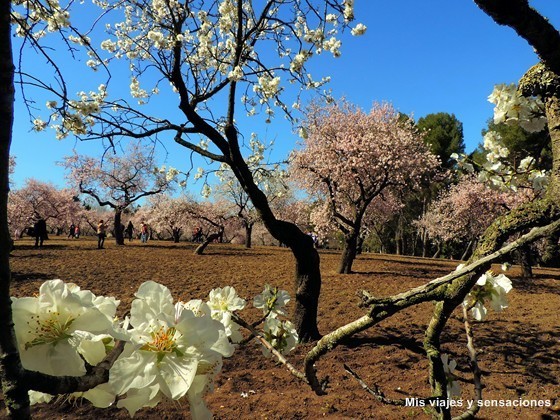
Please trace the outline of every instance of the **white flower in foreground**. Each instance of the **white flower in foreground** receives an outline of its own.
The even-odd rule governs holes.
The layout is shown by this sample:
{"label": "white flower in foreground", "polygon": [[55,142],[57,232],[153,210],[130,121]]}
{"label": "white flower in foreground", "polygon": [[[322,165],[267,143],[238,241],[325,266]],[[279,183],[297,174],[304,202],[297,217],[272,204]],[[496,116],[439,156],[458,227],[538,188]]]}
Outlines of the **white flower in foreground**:
{"label": "white flower in foreground", "polygon": [[448,398],[455,396],[459,397],[461,395],[461,391],[460,386],[454,374],[457,364],[455,360],[449,360],[449,354],[442,354],[441,357],[442,362],[447,381],[447,394]]}
{"label": "white flower in foreground", "polygon": [[[286,354],[296,347],[299,338],[293,324],[289,321],[280,321],[279,319],[272,317],[268,317],[264,324],[264,337],[276,350],[282,354]],[[266,357],[270,357],[271,353],[264,345],[262,348],[262,352]]]}
{"label": "white flower in foreground", "polygon": [[217,288],[210,291],[209,295],[208,304],[213,311],[227,311],[231,312],[244,309],[246,303],[244,299],[240,298],[237,294],[235,289],[231,286],[227,286],[223,288]]}
{"label": "white flower in foreground", "polygon": [[235,344],[241,341],[243,337],[239,331],[240,326],[233,321],[231,314],[233,311],[245,309],[246,301],[238,296],[234,288],[230,286],[227,286],[223,288],[217,288],[210,291],[209,295],[209,299],[207,304],[211,310],[211,314],[212,318],[222,323],[225,329],[227,335]]}
{"label": "white flower in foreground", "polygon": [[279,290],[277,287],[273,288],[267,283],[262,293],[256,296],[255,296],[253,304],[255,308],[259,308],[263,309],[263,314],[266,315],[269,313],[273,314],[286,315],[286,305],[290,300],[289,294],[284,290]]}
{"label": "white flower in foreground", "polygon": [[180,303],[174,305],[170,291],[165,286],[150,281],[142,284],[136,294],[136,298],[132,303],[130,321],[132,327],[130,331],[131,342],[126,345],[122,354],[111,369],[109,383],[118,395],[126,393],[126,397],[118,402],[118,407],[126,407],[132,416],[139,409],[146,406],[154,406],[163,396],[176,400],[186,395],[198,376],[214,377],[216,368],[221,366],[222,357],[230,357],[234,349],[228,340],[222,324],[203,311],[196,314]]}
{"label": "white flower in foreground", "polygon": [[482,321],[486,318],[487,310],[483,304],[489,300],[492,308],[498,312],[508,307],[507,294],[512,288],[511,280],[503,274],[499,274],[498,276],[494,276],[492,272],[488,271],[480,277],[465,301],[464,304],[470,306],[469,301],[473,304],[471,311],[474,318],[479,321]]}
{"label": "white flower in foreground", "polygon": [[112,338],[107,334],[112,332],[113,319],[119,302],[113,298],[97,296],[71,283],[65,283],[61,280],[49,280],[41,285],[38,297],[12,298],[12,307],[17,341],[23,366],[27,369],[58,376],[80,376],[86,373],[84,359],[91,364],[98,364],[105,355],[105,346]]}

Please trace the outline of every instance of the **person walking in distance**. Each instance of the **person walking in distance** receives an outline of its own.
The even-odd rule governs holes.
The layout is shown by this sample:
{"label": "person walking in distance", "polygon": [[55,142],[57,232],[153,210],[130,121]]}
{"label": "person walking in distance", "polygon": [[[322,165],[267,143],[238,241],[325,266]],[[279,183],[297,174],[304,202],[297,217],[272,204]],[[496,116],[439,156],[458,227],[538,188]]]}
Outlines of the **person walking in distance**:
{"label": "person walking in distance", "polygon": [[72,223],[70,226],[69,231],[68,238],[74,238],[75,234],[75,232],[76,226]]}
{"label": "person walking in distance", "polygon": [[141,241],[142,243],[146,243],[148,239],[148,225],[143,222],[142,221],[141,228]]}
{"label": "person walking in distance", "polygon": [[102,219],[100,221],[97,227],[98,243],[98,249],[103,249],[104,241],[106,236],[106,232],[107,226]]}
{"label": "person walking in distance", "polygon": [[34,225],[33,232],[34,232],[35,240],[35,247],[42,247],[43,245],[43,241],[48,238],[47,231],[47,227],[46,222],[43,218],[39,218]]}

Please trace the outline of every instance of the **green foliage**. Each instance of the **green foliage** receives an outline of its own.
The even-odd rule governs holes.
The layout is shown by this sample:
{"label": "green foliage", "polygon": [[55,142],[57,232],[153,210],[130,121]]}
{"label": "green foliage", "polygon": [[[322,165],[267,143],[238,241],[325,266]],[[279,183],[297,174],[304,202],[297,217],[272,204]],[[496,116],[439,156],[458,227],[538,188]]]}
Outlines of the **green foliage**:
{"label": "green foliage", "polygon": [[450,168],[454,166],[455,161],[449,157],[454,153],[463,153],[465,148],[463,133],[463,124],[452,114],[441,112],[439,113],[429,114],[419,119],[417,123],[417,127],[424,135],[424,142],[429,145],[432,152],[440,158],[443,168]]}

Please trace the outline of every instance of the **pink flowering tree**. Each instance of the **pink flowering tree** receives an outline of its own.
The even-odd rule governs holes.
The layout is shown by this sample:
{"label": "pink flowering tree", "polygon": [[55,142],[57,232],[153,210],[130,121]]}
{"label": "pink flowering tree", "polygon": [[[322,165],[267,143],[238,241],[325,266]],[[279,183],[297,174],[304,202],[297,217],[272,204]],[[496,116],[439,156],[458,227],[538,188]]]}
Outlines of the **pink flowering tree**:
{"label": "pink flowering tree", "polygon": [[325,207],[322,212],[326,221],[334,224],[344,235],[344,248],[339,269],[339,273],[350,273],[356,254],[358,240],[366,211],[374,199],[383,195],[384,191],[413,188],[438,165],[437,158],[429,152],[411,123],[402,120],[390,104],[374,104],[369,114],[343,101],[339,104],[321,105],[315,103],[308,109],[303,129],[304,136],[302,149],[293,153],[291,164],[292,172],[308,192],[317,197],[325,197]]}
{"label": "pink flowering tree", "polygon": [[178,172],[172,168],[166,171],[165,168],[158,169],[153,155],[148,153],[138,144],[131,146],[127,153],[122,156],[108,154],[101,162],[97,158],[75,154],[67,157],[62,164],[68,172],[67,178],[71,185],[80,193],[91,197],[101,206],[108,206],[114,210],[114,232],[117,245],[124,245],[124,239],[122,227],[122,212],[142,198],[162,193],[170,189]]}
{"label": "pink flowering tree", "polygon": [[419,228],[425,231],[428,237],[439,244],[438,249],[442,243],[462,244],[466,246],[460,259],[465,259],[468,252],[478,239],[495,219],[520,204],[521,194],[514,194],[510,191],[501,191],[490,188],[488,184],[470,176],[465,176],[457,184],[452,186],[431,203],[423,216],[415,223]]}
{"label": "pink flowering tree", "polygon": [[55,232],[61,232],[73,222],[79,220],[81,213],[83,209],[80,201],[76,199],[75,194],[69,189],[59,189],[52,184],[43,182],[33,179],[28,179],[23,187],[10,193],[8,205],[8,218],[11,232],[16,237],[21,235],[26,227],[32,226],[34,222],[40,218],[44,219],[51,230]]}
{"label": "pink flowering tree", "polygon": [[142,211],[138,212],[135,217],[136,225],[139,226],[142,222],[146,222],[151,229],[163,236],[171,237],[174,242],[178,243],[182,235],[189,232],[189,228],[192,223],[191,219],[188,214],[187,209],[190,204],[191,200],[185,197],[172,197],[166,194],[159,194],[149,198],[147,206],[142,207]]}
{"label": "pink flowering tree", "polygon": [[195,254],[201,255],[209,244],[213,242],[223,242],[226,234],[226,230],[237,231],[240,226],[239,219],[236,213],[237,209],[233,206],[231,202],[224,200],[198,202],[191,200],[184,209],[186,213],[193,223],[192,225],[202,228],[203,239],[199,246],[195,249]]}

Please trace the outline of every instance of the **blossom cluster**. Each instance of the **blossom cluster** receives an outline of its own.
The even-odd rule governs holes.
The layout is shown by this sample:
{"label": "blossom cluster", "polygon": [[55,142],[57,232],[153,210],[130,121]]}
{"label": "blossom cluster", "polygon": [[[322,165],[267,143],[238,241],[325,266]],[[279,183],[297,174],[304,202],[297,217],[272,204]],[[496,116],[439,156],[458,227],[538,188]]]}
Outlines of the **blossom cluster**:
{"label": "blossom cluster", "polygon": [[499,312],[508,307],[507,294],[512,290],[512,283],[510,279],[503,274],[495,275],[489,270],[477,280],[476,284],[466,298],[463,304],[469,308],[474,318],[478,321],[485,321],[487,314],[487,308],[483,305],[489,301],[491,307],[497,312]]}
{"label": "blossom cluster", "polygon": [[[490,130],[484,136],[483,148],[486,153],[486,160],[482,165],[479,175],[479,180],[486,183],[496,189],[517,191],[522,186],[531,188],[536,192],[544,191],[548,183],[549,173],[534,167],[535,160],[529,156],[523,159],[515,165],[507,160],[510,151],[504,143],[499,133]],[[496,85],[488,100],[495,104],[494,113],[494,123],[518,124],[522,128],[529,132],[538,132],[545,129],[547,121],[544,110],[544,105],[540,97],[525,97],[519,94],[515,84],[505,85],[505,84]],[[459,166],[471,174],[475,171],[473,165],[469,163],[466,155],[454,153],[451,157],[457,160]]]}
{"label": "blossom cluster", "polygon": [[[65,283],[61,280],[50,280],[42,284],[38,297],[12,298],[15,330],[22,363],[25,368],[56,376],[83,376],[89,366],[94,366],[101,362],[118,341],[125,341],[124,349],[109,371],[109,381],[76,396],[88,399],[97,407],[107,407],[113,404],[127,409],[132,416],[143,407],[153,407],[164,398],[178,400],[184,397],[188,399],[193,419],[204,419],[213,417],[204,402],[204,396],[212,390],[215,376],[220,372],[223,358],[231,356],[242,337],[238,325],[233,321],[232,313],[245,307],[246,301],[239,297],[232,286],[212,290],[207,301],[195,300],[174,303],[171,293],[167,287],[152,281],[145,282],[139,288],[131,305],[130,315],[120,322],[115,316],[119,301],[111,297],[98,296],[71,283]],[[289,300],[287,293],[267,285],[263,293],[255,297],[254,306],[265,311],[264,334],[275,348],[284,354],[296,346],[297,336],[292,323],[278,319],[278,315],[285,315],[285,305]],[[31,403],[49,401],[54,396],[30,391]]]}
{"label": "blossom cluster", "polygon": [[505,85],[507,84],[500,84],[495,86],[493,91],[488,98],[489,102],[495,104],[494,115],[494,122],[497,124],[501,123],[512,124],[517,123],[528,132],[536,132],[541,131],[545,128],[547,121],[544,111],[544,105],[541,98],[537,96],[529,98],[519,94],[515,84]]}

